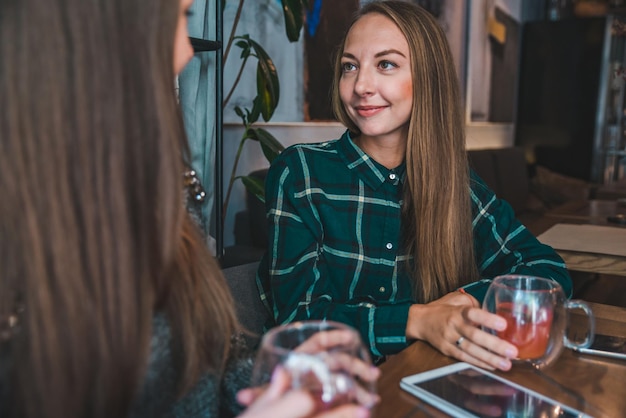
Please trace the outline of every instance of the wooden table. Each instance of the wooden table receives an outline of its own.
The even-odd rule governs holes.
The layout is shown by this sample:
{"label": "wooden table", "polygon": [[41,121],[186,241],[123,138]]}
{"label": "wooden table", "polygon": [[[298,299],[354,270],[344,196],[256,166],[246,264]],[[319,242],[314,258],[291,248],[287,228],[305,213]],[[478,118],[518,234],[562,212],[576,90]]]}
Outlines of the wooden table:
{"label": "wooden table", "polygon": [[[537,236],[559,223],[600,225],[626,229],[626,226],[608,222],[606,217],[620,213],[626,214],[626,207],[620,205],[614,200],[586,200],[568,202],[548,212],[541,217],[527,224],[528,229]],[[626,257],[613,255],[582,252],[555,249],[565,261],[569,270],[580,271],[613,275],[626,276]]]}
{"label": "wooden table", "polygon": [[544,232],[552,226],[558,223],[587,224],[609,226],[614,226],[618,228],[626,228],[626,226],[608,222],[606,217],[621,213],[626,214],[626,206],[619,205],[617,201],[593,200],[584,200],[580,201],[570,201],[558,207],[548,211],[541,217],[529,222],[526,226],[533,234],[538,235]]}
{"label": "wooden table", "polygon": [[[622,417],[626,412],[626,361],[616,360],[595,356],[577,354],[565,348],[560,357],[551,365],[541,371],[535,371],[516,366],[509,372],[495,372],[502,376],[595,417]],[[443,355],[424,342],[416,342],[398,354],[389,358],[381,367],[382,374],[378,384],[378,392],[381,397],[381,401],[373,412],[373,416],[378,418],[433,417],[446,417],[443,413],[400,388],[400,379],[406,376],[454,363],[453,359]],[[626,336],[626,309],[607,305],[590,303],[596,317],[596,332],[616,336]],[[577,315],[573,315],[572,324],[576,324]]]}
{"label": "wooden table", "polygon": [[544,216],[562,219],[579,220],[589,224],[620,226],[617,224],[609,223],[606,218],[617,213],[626,213],[626,207],[618,204],[617,200],[584,200],[580,201],[570,201],[546,213]]}
{"label": "wooden table", "polygon": [[605,199],[610,200],[608,199],[626,198],[626,178],[621,180],[607,185],[599,186],[595,193],[598,198]]}

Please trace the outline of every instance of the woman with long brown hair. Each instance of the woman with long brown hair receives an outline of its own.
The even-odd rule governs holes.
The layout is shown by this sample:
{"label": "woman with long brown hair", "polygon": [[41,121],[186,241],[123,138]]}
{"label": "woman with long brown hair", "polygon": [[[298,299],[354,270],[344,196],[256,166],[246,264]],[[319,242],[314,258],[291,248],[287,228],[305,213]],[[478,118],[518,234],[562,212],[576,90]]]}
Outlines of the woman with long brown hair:
{"label": "woman with long brown hair", "polygon": [[273,163],[265,183],[269,229],[269,251],[260,264],[258,282],[262,297],[278,324],[306,318],[326,318],[345,322],[360,330],[373,355],[380,357],[398,352],[416,338],[427,341],[447,355],[487,368],[509,369],[517,347],[480,329],[481,325],[500,330],[506,326],[504,319],[481,310],[479,304],[492,277],[508,273],[529,274],[555,279],[571,295],[571,281],[563,262],[553,249],[540,243],[515,217],[509,204],[501,200],[469,169],[465,147],[464,117],[453,61],[444,31],[432,16],[414,3],[399,1],[368,1],[358,14],[337,54],[332,95],[335,113],[348,130],[340,139],[319,144],[296,145],[284,151]]}
{"label": "woman with long brown hair", "polygon": [[[220,405],[220,379],[230,352],[231,337],[239,331],[231,297],[220,270],[184,208],[182,178],[186,156],[185,134],[175,96],[174,78],[193,54],[185,25],[192,0],[0,0],[0,415],[4,417],[99,417],[218,416]],[[303,392],[289,392],[284,376],[280,377],[247,411],[246,416],[308,416],[315,406],[312,399]],[[353,405],[336,411],[352,414],[364,412]],[[250,405],[257,396],[245,392],[241,399]]]}

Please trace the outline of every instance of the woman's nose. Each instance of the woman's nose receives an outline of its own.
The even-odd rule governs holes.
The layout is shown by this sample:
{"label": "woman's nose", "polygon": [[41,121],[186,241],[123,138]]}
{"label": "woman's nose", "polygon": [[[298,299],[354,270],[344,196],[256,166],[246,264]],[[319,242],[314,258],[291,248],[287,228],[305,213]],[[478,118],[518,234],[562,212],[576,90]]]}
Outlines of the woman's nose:
{"label": "woman's nose", "polygon": [[356,94],[361,95],[365,95],[373,93],[374,89],[374,79],[372,75],[369,71],[361,69],[358,74],[356,80],[354,88]]}

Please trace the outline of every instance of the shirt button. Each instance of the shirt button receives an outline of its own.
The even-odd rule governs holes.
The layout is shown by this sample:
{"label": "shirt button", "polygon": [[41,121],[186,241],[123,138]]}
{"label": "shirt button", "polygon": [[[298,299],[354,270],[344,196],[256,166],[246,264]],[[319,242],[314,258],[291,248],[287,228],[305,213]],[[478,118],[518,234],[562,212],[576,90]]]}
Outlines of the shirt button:
{"label": "shirt button", "polygon": [[384,293],[386,289],[384,289],[386,288],[381,286],[379,289],[380,294],[381,293]]}
{"label": "shirt button", "polygon": [[395,173],[391,173],[390,175],[389,173],[389,179],[394,180],[396,179],[396,175]]}
{"label": "shirt button", "polygon": [[387,243],[386,246],[387,249],[390,250],[393,248],[393,244],[391,243]]}

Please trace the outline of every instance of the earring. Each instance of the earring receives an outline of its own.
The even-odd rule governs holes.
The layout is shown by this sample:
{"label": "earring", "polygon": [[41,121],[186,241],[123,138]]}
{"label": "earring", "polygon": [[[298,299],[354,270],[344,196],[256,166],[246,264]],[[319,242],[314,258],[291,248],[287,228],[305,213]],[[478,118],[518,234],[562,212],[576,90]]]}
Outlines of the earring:
{"label": "earring", "polygon": [[22,304],[18,304],[18,305],[11,314],[5,315],[0,315],[0,342],[8,341],[16,334],[19,329],[20,319],[24,311],[24,307]]}
{"label": "earring", "polygon": [[206,197],[206,193],[199,179],[195,170],[192,169],[185,171],[183,175],[184,179],[184,184],[187,189],[190,199],[194,201],[199,203],[203,203]]}

